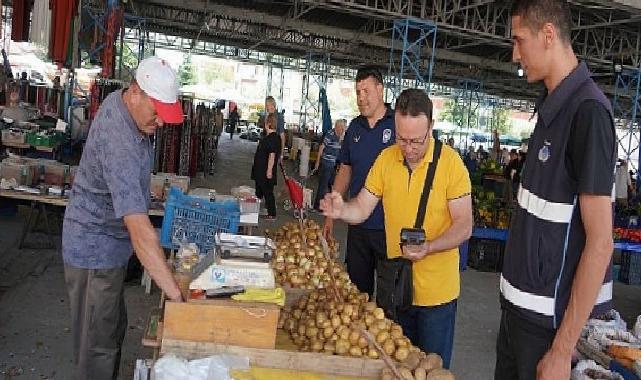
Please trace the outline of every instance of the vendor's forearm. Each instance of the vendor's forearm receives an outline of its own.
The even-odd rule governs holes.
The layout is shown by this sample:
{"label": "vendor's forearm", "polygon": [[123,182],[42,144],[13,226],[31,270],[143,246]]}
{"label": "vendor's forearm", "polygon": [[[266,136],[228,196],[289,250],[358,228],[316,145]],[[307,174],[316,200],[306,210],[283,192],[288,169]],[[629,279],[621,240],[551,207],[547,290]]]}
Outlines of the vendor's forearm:
{"label": "vendor's forearm", "polygon": [[472,225],[473,223],[471,218],[467,219],[455,221],[444,233],[434,240],[429,243],[429,253],[432,254],[450,250],[459,247],[462,243],[470,238],[472,231]]}
{"label": "vendor's forearm", "polygon": [[586,234],[585,246],[574,277],[568,305],[552,345],[552,350],[567,356],[571,355],[582,330],[594,306],[613,252],[611,205],[610,197],[606,196],[580,195],[579,202]]}
{"label": "vendor's forearm", "polygon": [[588,239],[575,275],[569,301],[564,317],[555,337],[552,348],[568,355],[572,353],[582,330],[593,308],[603,281],[606,270],[610,262],[612,249],[612,242],[605,241],[599,242],[592,242]]}
{"label": "vendor's forearm", "polygon": [[130,234],[134,250],[141,263],[147,270],[152,278],[157,284],[171,299],[175,299],[179,298],[181,294],[180,289],[176,283],[167,263],[164,253],[160,245],[159,239],[155,230],[151,224],[147,215],[132,215],[125,217],[126,224]]}

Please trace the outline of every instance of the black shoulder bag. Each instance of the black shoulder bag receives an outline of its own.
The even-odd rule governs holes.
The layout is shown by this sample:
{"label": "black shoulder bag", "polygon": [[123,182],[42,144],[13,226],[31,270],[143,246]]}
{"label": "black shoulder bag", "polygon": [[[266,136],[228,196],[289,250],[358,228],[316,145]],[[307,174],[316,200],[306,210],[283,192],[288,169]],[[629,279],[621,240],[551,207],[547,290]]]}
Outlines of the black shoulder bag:
{"label": "black shoulder bag", "polygon": [[[389,259],[385,257],[379,259],[377,264],[376,300],[379,307],[383,309],[388,318],[398,322],[398,313],[407,309],[413,305],[413,294],[412,261],[401,257]],[[440,141],[436,140],[434,150],[432,162],[429,165],[426,176],[424,187],[421,196],[413,229],[403,229],[402,235],[407,233],[418,232],[424,236],[426,232],[422,229],[425,217],[427,204],[433,183],[442,145]]]}

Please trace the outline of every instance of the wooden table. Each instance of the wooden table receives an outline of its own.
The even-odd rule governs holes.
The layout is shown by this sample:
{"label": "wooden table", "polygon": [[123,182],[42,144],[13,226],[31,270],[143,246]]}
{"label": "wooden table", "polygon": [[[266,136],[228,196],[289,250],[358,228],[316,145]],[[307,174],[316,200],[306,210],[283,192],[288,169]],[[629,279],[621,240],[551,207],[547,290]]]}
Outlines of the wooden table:
{"label": "wooden table", "polygon": [[[31,209],[20,239],[19,249],[23,248],[25,239],[27,235],[37,223],[40,217],[44,216],[46,232],[49,238],[49,248],[56,248],[51,238],[51,233],[48,215],[49,210],[46,208],[49,206],[66,208],[70,200],[66,197],[51,195],[35,194],[12,190],[0,190],[0,198],[6,198],[29,203]],[[149,216],[156,217],[164,217],[164,209],[155,208],[149,210]],[[240,226],[251,234],[253,227],[257,227],[258,223],[240,223]],[[34,213],[37,213],[35,222],[33,227],[31,224]]]}

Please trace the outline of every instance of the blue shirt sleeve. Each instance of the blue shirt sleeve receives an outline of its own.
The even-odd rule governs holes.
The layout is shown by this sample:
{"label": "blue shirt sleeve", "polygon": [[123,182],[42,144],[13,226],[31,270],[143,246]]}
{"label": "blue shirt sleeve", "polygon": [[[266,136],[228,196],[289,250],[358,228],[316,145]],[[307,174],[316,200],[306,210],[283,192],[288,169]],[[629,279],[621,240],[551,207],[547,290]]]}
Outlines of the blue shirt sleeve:
{"label": "blue shirt sleeve", "polygon": [[352,134],[351,132],[355,127],[349,127],[345,133],[344,137],[339,154],[337,160],[342,164],[351,165],[350,152],[350,146],[352,138]]}
{"label": "blue shirt sleeve", "polygon": [[102,136],[102,142],[100,152],[100,157],[103,173],[103,177],[110,193],[116,218],[122,218],[127,215],[136,214],[147,214],[148,212],[146,195],[144,194],[140,181],[140,171],[142,170],[139,163],[142,158],[137,156],[135,147],[133,146],[136,142],[128,138],[129,136],[113,134],[107,134]]}

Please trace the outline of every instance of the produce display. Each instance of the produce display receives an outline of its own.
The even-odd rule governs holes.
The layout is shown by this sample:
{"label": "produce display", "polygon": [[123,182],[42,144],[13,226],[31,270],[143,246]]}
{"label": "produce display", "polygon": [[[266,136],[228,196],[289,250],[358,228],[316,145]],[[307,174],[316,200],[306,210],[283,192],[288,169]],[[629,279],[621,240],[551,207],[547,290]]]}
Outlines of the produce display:
{"label": "produce display", "polygon": [[617,228],[613,228],[613,238],[616,240],[623,240],[632,242],[637,243],[641,242],[641,230],[637,229]]}
{"label": "produce display", "polygon": [[[383,310],[370,300],[368,294],[360,292],[350,280],[343,266],[335,262],[339,247],[333,242],[328,242],[327,253],[323,251],[322,230],[313,220],[301,223],[289,223],[272,233],[266,232],[274,241],[277,247],[272,263],[277,283],[294,288],[309,289],[309,293],[301,296],[292,306],[284,308],[279,315],[278,327],[289,334],[299,351],[375,359],[390,358],[398,363],[396,370],[405,380],[447,380],[455,378],[448,370],[442,369],[442,360],[438,354],[425,355],[404,336],[401,326],[386,318]],[[390,367],[381,372],[381,379],[396,379]]]}
{"label": "produce display", "polygon": [[341,286],[350,281],[349,277],[342,267],[334,261],[338,252],[338,244],[333,241],[328,241],[328,249],[329,261],[325,254],[321,245],[322,229],[316,222],[308,220],[302,223],[302,231],[299,223],[288,223],[272,234],[268,230],[266,234],[276,243],[276,251],[272,261],[272,266],[274,270],[277,284],[287,287],[309,289],[320,289],[327,288],[331,281],[331,275],[335,276],[336,280]]}

